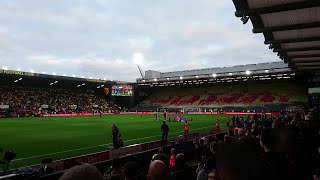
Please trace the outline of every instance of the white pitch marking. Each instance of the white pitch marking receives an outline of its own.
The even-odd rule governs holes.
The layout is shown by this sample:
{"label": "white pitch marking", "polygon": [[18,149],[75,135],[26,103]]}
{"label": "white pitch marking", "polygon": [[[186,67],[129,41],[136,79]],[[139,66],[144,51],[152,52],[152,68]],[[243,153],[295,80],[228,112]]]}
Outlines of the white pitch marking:
{"label": "white pitch marking", "polygon": [[[39,155],[23,158],[11,160],[14,161],[18,161],[40,157],[51,155],[59,154],[69,152],[77,151],[87,149],[98,147],[110,145],[112,145],[112,143],[107,143],[109,144],[104,144],[100,145],[92,146],[81,148],[74,149],[70,150],[63,151],[52,153],[51,153],[40,155]],[[124,141],[125,142],[135,141],[138,140],[147,139],[160,136],[162,135],[154,135],[156,136],[151,136],[140,138],[133,139]],[[209,128],[207,127],[201,127],[203,128],[198,128],[190,130],[191,131],[200,129]],[[184,132],[185,131],[181,131],[177,132],[169,133],[170,134],[175,134]]]}

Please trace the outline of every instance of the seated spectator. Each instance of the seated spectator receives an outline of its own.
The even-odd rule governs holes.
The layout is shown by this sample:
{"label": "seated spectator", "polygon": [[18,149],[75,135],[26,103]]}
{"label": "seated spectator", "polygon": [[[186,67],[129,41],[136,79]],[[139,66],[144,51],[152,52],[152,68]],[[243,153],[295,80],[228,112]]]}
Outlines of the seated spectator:
{"label": "seated spectator", "polygon": [[103,177],[99,170],[95,167],[90,165],[80,165],[82,166],[77,166],[73,167],[65,172],[60,178],[60,180],[97,180],[103,180]]}
{"label": "seated spectator", "polygon": [[238,138],[240,138],[244,136],[245,136],[246,131],[244,129],[240,128],[238,131]]}
{"label": "seated spectator", "polygon": [[148,172],[148,180],[169,180],[169,174],[168,170],[166,166],[163,162],[159,160],[155,160],[150,164]]}

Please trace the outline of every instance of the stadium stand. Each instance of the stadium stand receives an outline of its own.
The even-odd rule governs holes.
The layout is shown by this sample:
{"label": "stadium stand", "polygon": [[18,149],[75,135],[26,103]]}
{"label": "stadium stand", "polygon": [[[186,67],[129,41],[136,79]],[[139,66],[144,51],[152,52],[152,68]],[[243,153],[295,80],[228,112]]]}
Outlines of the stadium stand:
{"label": "stadium stand", "polygon": [[210,108],[223,109],[224,111],[228,111],[238,109],[257,109],[255,110],[261,109],[266,111],[275,110],[285,110],[290,105],[305,104],[308,99],[305,85],[297,84],[293,81],[283,81],[256,82],[220,84],[213,86],[184,87],[166,88],[151,95],[145,100],[139,104],[135,110],[141,111],[144,109],[150,110],[150,107],[187,108],[185,109]]}
{"label": "stadium stand", "polygon": [[8,88],[1,88],[0,91],[1,91],[0,104],[5,105],[9,105],[9,109],[1,111],[1,117],[29,117],[40,116],[44,114],[58,114],[79,113],[108,112],[114,112],[117,110],[116,105],[111,102],[106,100],[106,98],[98,95],[93,92],[85,91],[85,92],[77,90],[64,89],[30,88]]}

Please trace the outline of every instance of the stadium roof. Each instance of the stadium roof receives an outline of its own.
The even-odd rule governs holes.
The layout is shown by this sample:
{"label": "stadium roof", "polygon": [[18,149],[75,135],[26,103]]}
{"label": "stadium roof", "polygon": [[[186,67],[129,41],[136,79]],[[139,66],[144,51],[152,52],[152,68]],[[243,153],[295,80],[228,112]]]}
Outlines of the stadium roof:
{"label": "stadium roof", "polygon": [[254,64],[242,65],[228,67],[216,68],[200,69],[183,71],[165,72],[163,73],[155,71],[146,71],[145,79],[137,79],[137,82],[133,84],[143,85],[162,86],[172,85],[201,84],[204,82],[213,83],[221,82],[225,82],[246,81],[250,79],[259,80],[287,78],[291,78],[295,75],[288,65],[280,61],[276,62]]}
{"label": "stadium roof", "polygon": [[241,19],[245,25],[249,17],[253,25],[253,33],[263,33],[265,39],[264,43],[270,45],[269,48],[274,50],[283,61],[290,64],[288,65],[295,70],[311,72],[320,71],[320,1],[318,0],[233,0],[236,10],[235,15],[242,18]]}

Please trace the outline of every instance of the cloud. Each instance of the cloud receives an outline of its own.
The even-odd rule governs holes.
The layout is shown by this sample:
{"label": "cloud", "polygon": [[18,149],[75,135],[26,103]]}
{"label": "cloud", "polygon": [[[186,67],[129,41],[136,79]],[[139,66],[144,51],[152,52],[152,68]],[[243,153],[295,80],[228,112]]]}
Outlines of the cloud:
{"label": "cloud", "polygon": [[152,1],[142,0],[138,2],[128,0],[88,1],[90,0],[78,1],[48,0],[44,2],[40,0],[20,1],[0,1],[0,65],[5,65],[12,69],[22,68],[26,70],[33,69],[38,72],[56,72],[62,74],[74,74],[78,76],[95,77],[132,81],[139,77],[139,73],[132,59],[134,53],[141,52],[144,57],[143,70],[169,71],[194,69],[274,61],[278,60],[277,56],[263,44],[263,35],[252,34],[252,26],[250,22],[244,26],[234,15],[235,10],[232,1],[217,1],[205,0],[199,1],[185,0],[171,1],[167,0],[161,1]]}

